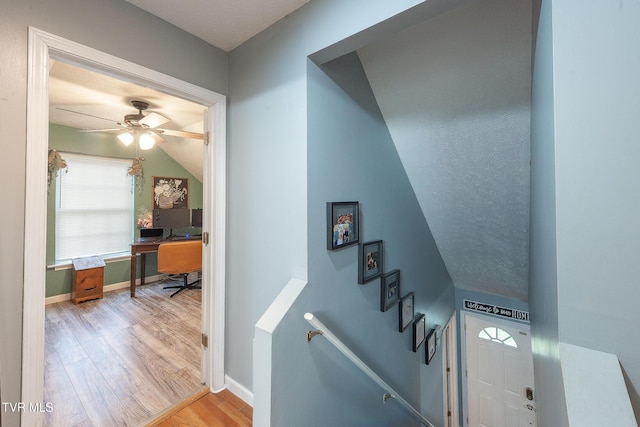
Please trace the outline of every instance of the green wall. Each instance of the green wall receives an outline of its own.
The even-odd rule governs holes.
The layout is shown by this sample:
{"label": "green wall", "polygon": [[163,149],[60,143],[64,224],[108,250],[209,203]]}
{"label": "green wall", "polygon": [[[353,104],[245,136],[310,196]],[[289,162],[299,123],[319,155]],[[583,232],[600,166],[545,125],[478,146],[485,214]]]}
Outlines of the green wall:
{"label": "green wall", "polygon": [[[140,156],[144,158],[144,185],[140,192],[136,184],[134,188],[134,227],[139,210],[143,207],[150,210],[152,206],[152,182],[153,176],[162,176],[183,177],[189,179],[189,198],[190,208],[202,208],[202,183],[170,157],[161,149],[157,146],[149,150],[140,152]],[[51,124],[49,136],[49,146],[61,152],[65,151],[95,155],[131,158],[136,157],[134,144],[128,147],[123,146],[114,135],[102,133],[82,133],[73,128]],[[72,270],[68,269],[56,271],[52,268],[47,268],[46,279],[46,297],[69,293],[72,279]],[[48,202],[47,237],[47,247],[46,262],[47,266],[53,265],[55,261],[55,182],[52,182],[49,189]],[[129,281],[130,275],[129,259],[106,264],[104,281],[105,285]],[[157,264],[155,254],[148,254],[147,259],[147,265],[146,276],[157,275]],[[136,238],[140,235],[136,232]]]}

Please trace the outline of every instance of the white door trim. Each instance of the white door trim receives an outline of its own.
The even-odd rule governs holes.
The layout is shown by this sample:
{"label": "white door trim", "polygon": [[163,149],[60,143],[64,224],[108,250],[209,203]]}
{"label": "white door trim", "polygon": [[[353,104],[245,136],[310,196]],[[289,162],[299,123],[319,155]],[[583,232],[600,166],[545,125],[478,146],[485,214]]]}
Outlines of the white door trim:
{"label": "white door trim", "polygon": [[462,373],[464,374],[464,379],[462,382],[462,387],[463,421],[460,425],[468,426],[468,415],[469,411],[468,406],[468,388],[466,370],[467,358],[465,317],[468,316],[489,321],[499,326],[512,327],[515,325],[525,331],[530,335],[530,324],[522,322],[506,320],[498,317],[485,315],[466,310],[460,310],[460,336],[461,350],[460,352]]}
{"label": "white door trim", "polygon": [[[446,325],[443,329],[442,339],[443,345],[443,372],[444,384],[443,388],[444,414],[445,426],[448,418],[452,426],[459,426],[458,382],[458,371],[456,313],[454,312]],[[447,384],[447,375],[450,380]],[[451,372],[446,372],[448,367]]]}
{"label": "white door trim", "polygon": [[[203,357],[203,379],[214,392],[224,388],[224,353],[226,212],[226,97],[220,94],[40,30],[29,27],[28,56],[26,170],[25,209],[22,377],[22,402],[33,403],[43,402],[44,374],[44,329],[46,242],[47,163],[49,106],[48,91],[49,58],[57,59],[137,84],[153,88],[209,107],[204,127],[211,132],[211,142],[205,150],[203,193],[203,231],[210,230],[212,244],[205,246],[203,260],[208,267],[204,283],[209,279],[212,291],[203,291],[203,332],[209,335],[210,346]],[[42,412],[22,412],[21,425],[42,426],[43,419]]]}

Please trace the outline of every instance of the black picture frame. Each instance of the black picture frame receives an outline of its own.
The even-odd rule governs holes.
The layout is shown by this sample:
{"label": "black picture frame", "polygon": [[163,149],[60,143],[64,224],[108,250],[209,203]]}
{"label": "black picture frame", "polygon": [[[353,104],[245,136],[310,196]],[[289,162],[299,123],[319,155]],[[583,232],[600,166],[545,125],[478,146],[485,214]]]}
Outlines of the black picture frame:
{"label": "black picture frame", "polygon": [[355,201],[349,202],[327,202],[326,208],[327,218],[327,249],[333,251],[359,243],[359,202]]}
{"label": "black picture frame", "polygon": [[380,311],[385,312],[394,306],[399,301],[400,287],[400,270],[396,269],[382,276],[380,290],[381,288],[380,297]]}
{"label": "black picture frame", "polygon": [[413,324],[413,351],[417,352],[420,346],[424,343],[426,335],[425,336],[426,330],[426,318],[424,314],[419,313],[415,317]]}
{"label": "black picture frame", "polygon": [[378,240],[359,244],[359,255],[358,284],[364,284],[382,275],[384,270],[383,265],[383,247],[384,245],[382,240]]}
{"label": "black picture frame", "polygon": [[410,293],[402,297],[399,302],[399,332],[403,332],[413,323],[414,319],[414,293],[410,291]]}
{"label": "black picture frame", "polygon": [[427,344],[425,348],[425,362],[428,366],[431,362],[431,361],[436,353],[437,349],[437,337],[435,329],[430,329],[427,335],[426,340]]}

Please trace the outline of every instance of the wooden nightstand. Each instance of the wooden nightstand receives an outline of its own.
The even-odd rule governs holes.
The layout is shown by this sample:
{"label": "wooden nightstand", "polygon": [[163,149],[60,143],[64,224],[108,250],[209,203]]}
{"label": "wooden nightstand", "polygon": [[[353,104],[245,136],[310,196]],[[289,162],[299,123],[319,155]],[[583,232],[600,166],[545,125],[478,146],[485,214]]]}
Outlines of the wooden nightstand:
{"label": "wooden nightstand", "polygon": [[89,300],[98,299],[103,298],[104,266],[104,261],[98,257],[91,257],[87,258],[73,259],[73,269],[70,300],[75,304]]}

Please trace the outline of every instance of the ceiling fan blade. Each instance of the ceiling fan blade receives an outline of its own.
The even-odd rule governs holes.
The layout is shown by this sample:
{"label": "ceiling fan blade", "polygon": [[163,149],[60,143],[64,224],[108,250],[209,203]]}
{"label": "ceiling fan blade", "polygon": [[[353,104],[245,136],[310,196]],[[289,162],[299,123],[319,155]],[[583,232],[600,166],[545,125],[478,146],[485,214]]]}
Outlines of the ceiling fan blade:
{"label": "ceiling fan blade", "polygon": [[153,129],[153,132],[149,132],[149,133],[153,138],[156,143],[163,143],[167,141],[163,138],[162,137],[158,131],[157,133],[155,129]]}
{"label": "ceiling fan blade", "polygon": [[77,114],[91,117],[119,124],[116,120],[109,119],[101,117],[86,113],[76,111],[64,108],[58,107],[54,107],[57,109],[63,111],[65,111]]}
{"label": "ceiling fan blade", "polygon": [[140,124],[145,125],[151,128],[154,128],[163,124],[169,121],[169,119],[155,112],[152,112],[147,115],[138,121]]}
{"label": "ceiling fan blade", "polygon": [[115,132],[125,130],[122,128],[111,128],[109,129],[80,129],[77,131],[82,132],[88,133],[93,132]]}
{"label": "ceiling fan blade", "polygon": [[163,134],[171,136],[173,136],[185,138],[200,139],[200,140],[204,139],[203,134],[199,133],[190,132],[173,130],[167,129],[156,129],[159,131]]}

